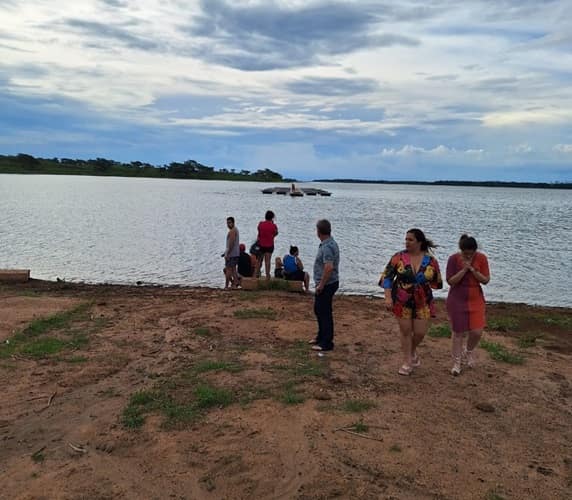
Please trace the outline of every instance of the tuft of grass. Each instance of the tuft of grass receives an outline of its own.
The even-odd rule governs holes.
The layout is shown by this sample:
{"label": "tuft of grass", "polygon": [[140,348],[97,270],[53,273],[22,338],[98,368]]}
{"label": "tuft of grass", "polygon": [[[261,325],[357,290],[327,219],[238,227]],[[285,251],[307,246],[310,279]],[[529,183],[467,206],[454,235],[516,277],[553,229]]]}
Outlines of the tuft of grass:
{"label": "tuft of grass", "polygon": [[451,338],[451,333],[450,326],[446,323],[441,323],[443,324],[434,325],[429,328],[428,334],[430,337],[439,338]]}
{"label": "tuft of grass", "polygon": [[44,462],[45,458],[44,454],[43,453],[45,447],[33,453],[31,456],[32,461],[37,464],[42,463]]}
{"label": "tuft of grass", "polygon": [[139,407],[131,406],[127,406],[124,410],[122,414],[121,421],[122,425],[127,428],[132,429],[140,428],[144,424],[145,418],[142,411]]}
{"label": "tuft of grass", "polygon": [[283,391],[280,395],[278,399],[284,404],[289,405],[294,405],[304,403],[305,399],[304,395],[300,393],[296,390],[296,381],[292,380],[285,383]]}
{"label": "tuft of grass", "polygon": [[73,357],[65,358],[64,361],[72,364],[76,364],[83,363],[88,361],[88,358],[84,356],[71,356]]}
{"label": "tuft of grass", "polygon": [[211,330],[207,327],[198,327],[193,330],[195,335],[203,337],[210,337],[212,334]]}
{"label": "tuft of grass", "polygon": [[377,405],[373,402],[368,400],[348,400],[343,403],[342,408],[345,411],[349,412],[358,413],[363,412],[375,407]]}
{"label": "tuft of grass", "polygon": [[505,500],[505,497],[502,496],[493,490],[492,490],[486,493],[485,500]]}
{"label": "tuft of grass", "polygon": [[195,388],[196,406],[199,408],[203,409],[215,407],[226,407],[234,402],[234,398],[233,394],[230,390],[218,388],[206,384],[202,384]]}
{"label": "tuft of grass", "polygon": [[526,334],[522,334],[517,340],[517,343],[520,348],[529,348],[535,346],[536,344],[537,339],[543,337],[543,334],[525,333]]}
{"label": "tuft of grass", "polygon": [[512,353],[506,349],[503,345],[497,343],[485,341],[481,341],[479,346],[485,349],[490,354],[491,358],[495,360],[500,361],[511,364],[520,365],[524,363],[524,360],[522,356]]}
{"label": "tuft of grass", "polygon": [[234,311],[234,316],[238,319],[253,319],[257,318],[270,319],[275,320],[278,313],[271,308],[252,308],[250,309],[243,309]]}
{"label": "tuft of grass", "polygon": [[193,369],[195,373],[203,373],[211,371],[226,371],[232,373],[236,373],[242,371],[243,367],[238,364],[229,362],[221,361],[217,361],[208,360],[204,361],[201,361],[195,365]]}
{"label": "tuft of grass", "polygon": [[398,453],[402,451],[402,448],[397,444],[393,444],[389,449],[390,452]]}
{"label": "tuft of grass", "polygon": [[369,426],[361,421],[356,422],[350,426],[350,429],[354,431],[354,432],[363,433],[367,433],[369,430]]}
{"label": "tuft of grass", "polygon": [[502,332],[506,332],[513,331],[517,329],[519,325],[518,319],[511,317],[498,317],[496,318],[490,318],[487,322],[487,329]]}
{"label": "tuft of grass", "polygon": [[556,316],[548,316],[543,319],[544,323],[548,324],[549,325],[554,325],[562,327],[567,327],[572,326],[572,317]]}
{"label": "tuft of grass", "polygon": [[271,290],[278,290],[285,291],[289,290],[290,286],[288,281],[286,280],[281,280],[276,279],[268,281],[265,285],[261,285],[266,289]]}

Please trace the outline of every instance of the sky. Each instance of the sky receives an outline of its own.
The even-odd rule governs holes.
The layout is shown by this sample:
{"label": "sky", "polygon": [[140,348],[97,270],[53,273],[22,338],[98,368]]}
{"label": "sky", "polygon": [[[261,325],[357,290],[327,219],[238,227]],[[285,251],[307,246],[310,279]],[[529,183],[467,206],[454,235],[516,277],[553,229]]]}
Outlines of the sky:
{"label": "sky", "polygon": [[141,161],[157,165],[192,159],[218,169],[255,170],[267,168],[298,179],[335,178],[402,180],[439,180],[572,181],[572,0],[403,0],[397,1],[247,0],[0,0],[0,154],[25,153],[48,158],[106,158],[124,162]]}

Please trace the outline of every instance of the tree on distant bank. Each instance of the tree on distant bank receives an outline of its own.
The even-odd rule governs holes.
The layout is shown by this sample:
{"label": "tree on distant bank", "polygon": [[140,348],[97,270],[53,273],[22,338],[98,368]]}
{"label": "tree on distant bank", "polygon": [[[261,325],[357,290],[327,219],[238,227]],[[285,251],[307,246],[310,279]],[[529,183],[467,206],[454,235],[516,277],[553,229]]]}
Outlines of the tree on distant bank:
{"label": "tree on distant bank", "polygon": [[18,154],[16,157],[16,162],[24,168],[29,169],[36,169],[40,164],[39,160],[32,156],[27,154]]}
{"label": "tree on distant bank", "polygon": [[281,175],[268,169],[260,170],[253,173],[245,169],[238,172],[235,168],[222,168],[218,171],[213,167],[204,165],[194,160],[187,160],[183,162],[174,162],[161,166],[156,166],[140,161],[133,161],[129,163],[123,163],[99,157],[89,160],[65,158],[44,159],[21,153],[16,156],[0,156],[0,173],[33,173],[58,174],[97,175],[131,177],[151,177],[214,180],[218,179],[231,180],[268,181],[282,181]]}

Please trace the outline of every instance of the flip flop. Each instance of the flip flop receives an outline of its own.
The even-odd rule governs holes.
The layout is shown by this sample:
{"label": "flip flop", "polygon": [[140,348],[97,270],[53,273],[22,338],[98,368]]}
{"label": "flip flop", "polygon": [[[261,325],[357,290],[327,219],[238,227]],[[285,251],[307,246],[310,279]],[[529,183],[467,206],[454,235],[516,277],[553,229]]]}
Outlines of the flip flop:
{"label": "flip flop", "polygon": [[399,375],[408,376],[412,373],[413,369],[413,367],[405,365],[402,365],[398,371],[398,373]]}

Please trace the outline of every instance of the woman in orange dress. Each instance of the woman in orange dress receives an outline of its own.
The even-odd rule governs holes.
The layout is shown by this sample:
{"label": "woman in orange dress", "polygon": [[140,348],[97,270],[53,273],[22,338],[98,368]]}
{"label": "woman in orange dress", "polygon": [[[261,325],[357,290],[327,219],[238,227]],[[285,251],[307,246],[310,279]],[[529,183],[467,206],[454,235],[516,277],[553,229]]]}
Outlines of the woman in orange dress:
{"label": "woman in orange dress", "polygon": [[410,375],[414,368],[420,366],[421,362],[416,350],[426,334],[429,326],[430,319],[435,316],[432,289],[440,289],[443,285],[438,263],[434,256],[429,251],[436,246],[430,241],[420,229],[411,229],[406,233],[405,242],[405,249],[393,255],[381,276],[378,284],[384,288],[386,308],[393,312],[398,321],[401,337],[401,346],[403,357],[403,363],[398,372],[401,375]]}
{"label": "woman in orange dress", "polygon": [[[452,348],[453,366],[450,373],[456,376],[461,373],[463,357],[469,367],[474,366],[475,360],[474,350],[479,343],[485,323],[485,300],[481,285],[489,283],[490,275],[487,257],[477,250],[478,246],[475,239],[463,233],[458,244],[461,251],[450,256],[447,263],[446,278],[450,288],[446,304],[452,331]],[[463,349],[463,339],[467,335],[466,348]]]}

